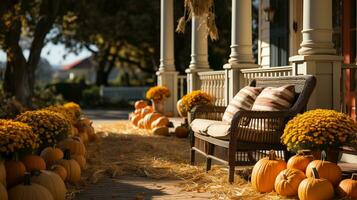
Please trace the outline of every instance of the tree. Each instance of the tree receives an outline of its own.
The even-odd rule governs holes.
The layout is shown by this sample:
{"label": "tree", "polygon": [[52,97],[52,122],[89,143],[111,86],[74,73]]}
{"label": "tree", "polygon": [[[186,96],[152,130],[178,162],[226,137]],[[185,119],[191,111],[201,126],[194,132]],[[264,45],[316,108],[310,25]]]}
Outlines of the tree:
{"label": "tree", "polygon": [[[0,47],[5,51],[7,56],[5,76],[3,85],[5,93],[11,96],[15,96],[19,101],[25,105],[30,105],[35,85],[35,72],[40,59],[42,49],[46,42],[46,36],[53,27],[55,23],[60,21],[61,16],[65,14],[66,9],[65,5],[71,2],[52,0],[3,0],[0,5]],[[20,46],[20,42],[23,38],[27,38],[27,42],[29,42],[29,55],[26,59],[23,53],[24,49]]]}

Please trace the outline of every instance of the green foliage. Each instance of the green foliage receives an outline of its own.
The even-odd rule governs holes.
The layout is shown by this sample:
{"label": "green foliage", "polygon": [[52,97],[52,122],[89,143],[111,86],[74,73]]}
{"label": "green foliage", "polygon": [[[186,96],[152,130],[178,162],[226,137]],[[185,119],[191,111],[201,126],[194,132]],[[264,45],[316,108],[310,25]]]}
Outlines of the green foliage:
{"label": "green foliage", "polygon": [[61,94],[56,94],[55,88],[50,86],[48,87],[39,87],[35,88],[35,90],[34,94],[32,98],[32,109],[38,109],[46,107],[53,105],[63,104],[65,102]]}

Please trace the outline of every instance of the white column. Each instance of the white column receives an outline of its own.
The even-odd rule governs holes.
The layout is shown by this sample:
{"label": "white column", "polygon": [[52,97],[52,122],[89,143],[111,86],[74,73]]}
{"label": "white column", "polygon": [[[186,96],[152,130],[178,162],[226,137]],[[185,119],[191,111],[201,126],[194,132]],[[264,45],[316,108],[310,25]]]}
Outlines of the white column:
{"label": "white column", "polygon": [[161,27],[160,32],[160,62],[159,71],[175,71],[174,58],[174,33],[173,4],[173,0],[161,0],[161,12],[160,23]]}
{"label": "white column", "polygon": [[227,64],[225,64],[223,68],[226,70],[226,79],[225,77],[227,87],[225,93],[225,104],[228,104],[229,102],[242,87],[244,87],[244,79],[243,75],[240,70],[248,68],[257,68],[260,66],[254,63],[254,59],[252,45],[252,4],[251,0],[232,0],[232,8],[231,31],[231,49],[230,58]]}
{"label": "white column", "polygon": [[207,15],[201,16],[197,16],[193,15],[192,19],[191,48],[191,59],[189,67],[186,71],[188,78],[187,76],[188,85],[187,83],[188,88],[188,92],[195,90],[200,89],[200,82],[199,77],[197,73],[204,71],[211,71],[208,60],[208,54],[207,21]]}
{"label": "white column", "polygon": [[319,108],[326,108],[340,110],[340,83],[342,56],[337,56],[332,41],[332,0],[303,0],[303,28],[302,32],[303,36],[303,40],[300,45],[301,47],[298,52],[300,54],[289,59],[293,64],[293,75],[304,75],[308,74],[316,76],[317,81],[316,87],[309,100],[308,109]]}
{"label": "white column", "polygon": [[301,46],[298,52],[301,55],[313,55],[322,54],[327,55],[332,54],[332,55],[336,54],[336,50],[333,48],[332,37],[332,0],[303,0],[303,28],[302,32],[303,40],[300,46]]}
{"label": "white column", "polygon": [[252,5],[251,0],[232,0],[232,9],[231,32],[231,52],[229,62],[230,64],[245,63],[254,63],[254,59],[252,51]]}
{"label": "white column", "polygon": [[159,70],[157,71],[158,85],[165,86],[169,89],[171,93],[171,97],[166,100],[165,105],[165,114],[170,115],[177,115],[176,105],[178,92],[178,87],[177,78],[178,72],[176,72],[174,62],[174,23],[173,0],[161,0],[161,12],[160,23],[161,27],[160,32],[160,61]]}

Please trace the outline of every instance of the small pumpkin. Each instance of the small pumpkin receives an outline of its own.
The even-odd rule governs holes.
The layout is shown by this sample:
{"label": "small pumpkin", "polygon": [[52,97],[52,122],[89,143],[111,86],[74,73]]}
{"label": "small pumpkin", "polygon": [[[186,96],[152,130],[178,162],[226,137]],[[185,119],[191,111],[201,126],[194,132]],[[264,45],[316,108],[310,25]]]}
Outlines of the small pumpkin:
{"label": "small pumpkin", "polygon": [[88,134],[85,132],[79,132],[78,136],[80,137],[81,141],[85,144],[87,144],[89,140]]}
{"label": "small pumpkin", "polygon": [[279,195],[286,196],[293,196],[297,195],[298,191],[299,184],[306,178],[305,174],[301,171],[297,169],[293,168],[289,168],[280,172],[277,177],[276,177],[274,186],[275,190]]}
{"label": "small pumpkin", "polygon": [[71,137],[73,138],[68,138],[64,140],[59,143],[59,147],[61,147],[63,149],[69,149],[71,153],[71,154],[82,155],[84,156],[86,154],[86,150],[85,146],[81,141],[81,140],[75,137]]}
{"label": "small pumpkin", "polygon": [[141,115],[141,113],[142,109],[137,109],[134,111],[134,115]]}
{"label": "small pumpkin", "polygon": [[169,136],[169,128],[167,127],[156,127],[158,128],[154,128],[152,131],[153,134],[156,135],[165,136]]}
{"label": "small pumpkin", "polygon": [[154,112],[155,113],[150,113],[145,116],[144,119],[144,128],[146,129],[150,129],[151,127],[152,122],[153,122],[157,119],[163,116],[162,115],[162,114]]}
{"label": "small pumpkin", "polygon": [[300,183],[298,190],[298,196],[300,200],[323,200],[332,199],[334,196],[334,192],[333,185],[327,179],[321,178],[320,177],[317,169],[313,167],[311,170],[312,174],[312,176],[305,179]]}
{"label": "small pumpkin", "polygon": [[315,168],[316,168],[320,177],[328,180],[336,187],[342,178],[342,172],[340,168],[337,164],[328,161],[320,160],[314,160],[307,166],[306,171],[306,176],[309,177],[313,177],[313,173],[312,169]]}
{"label": "small pumpkin", "polygon": [[24,175],[26,171],[26,167],[25,166],[22,162],[13,160],[7,160],[6,162],[5,160],[6,178],[6,183],[8,188],[12,187],[13,186],[22,182],[23,180]]}
{"label": "small pumpkin", "polygon": [[71,155],[71,159],[75,160],[78,163],[82,170],[86,168],[86,160],[84,156],[80,155]]}
{"label": "small pumpkin", "polygon": [[146,107],[147,106],[148,106],[147,102],[143,100],[138,100],[140,101],[136,101],[134,105],[135,109],[141,109]]}
{"label": "small pumpkin", "polygon": [[33,177],[32,178],[32,182],[43,186],[44,187],[48,189],[52,195],[54,199],[55,200],[65,200],[67,190],[65,184],[59,175],[51,171],[43,170],[39,171],[37,171],[35,172]]}
{"label": "small pumpkin", "polygon": [[177,106],[176,104],[178,113],[181,117],[187,117],[187,111],[185,111],[184,106],[182,100],[183,99],[181,99],[177,101]]}
{"label": "small pumpkin", "polygon": [[63,166],[56,164],[54,165],[52,165],[50,169],[52,171],[60,176],[63,181],[65,181],[67,176],[67,172],[65,168]]}
{"label": "small pumpkin", "polygon": [[152,129],[160,127],[168,127],[169,123],[169,119],[166,116],[162,116],[160,117],[151,123],[151,129]]}
{"label": "small pumpkin", "polygon": [[6,171],[4,161],[0,161],[0,184],[1,184],[6,187]]}
{"label": "small pumpkin", "polygon": [[134,115],[131,119],[131,123],[135,126],[137,126],[140,119],[141,119],[140,115]]}
{"label": "small pumpkin", "polygon": [[8,200],[8,196],[7,191],[4,185],[0,183],[0,199],[3,200]]}
{"label": "small pumpkin", "polygon": [[20,160],[25,166],[27,171],[30,172],[33,170],[45,170],[46,168],[46,163],[42,157],[37,155],[33,155],[29,154],[21,158]]}
{"label": "small pumpkin", "polygon": [[57,161],[62,159],[63,157],[63,153],[61,149],[54,147],[48,147],[44,149],[43,149],[40,155],[44,160],[46,163],[46,165],[48,168],[52,166]]}
{"label": "small pumpkin", "polygon": [[11,189],[8,191],[8,195],[9,199],[14,200],[54,200],[53,196],[52,195],[48,189],[41,185],[35,183],[31,183],[31,177],[30,173],[26,173],[24,177],[24,183],[16,186]]}
{"label": "small pumpkin", "polygon": [[153,110],[151,106],[146,106],[146,107],[142,109],[140,114],[141,116],[141,118],[143,118],[148,114],[153,113]]}
{"label": "small pumpkin", "polygon": [[141,129],[145,128],[144,127],[144,119],[140,119],[138,122],[138,126],[137,127]]}
{"label": "small pumpkin", "polygon": [[78,135],[79,132],[77,128],[73,125],[71,125],[70,134],[72,136]]}
{"label": "small pumpkin", "polygon": [[311,151],[305,150],[301,150],[303,151],[298,151],[297,155],[295,155],[290,158],[287,163],[287,168],[292,169],[290,168],[294,168],[302,171],[305,172],[307,167],[309,163],[313,161],[314,159],[313,155],[311,155]]}
{"label": "small pumpkin", "polygon": [[174,133],[176,137],[180,138],[184,138],[188,137],[189,133],[189,129],[183,125],[179,126],[178,126],[174,129]]}
{"label": "small pumpkin", "polygon": [[67,173],[66,181],[73,183],[79,182],[81,179],[81,169],[79,164],[74,160],[69,157],[71,157],[71,153],[69,149],[66,149],[64,152],[64,158],[57,163],[62,166],[66,169]]}
{"label": "small pumpkin", "polygon": [[251,182],[253,187],[259,192],[270,192],[274,190],[274,186],[275,180],[279,173],[285,169],[286,169],[286,162],[282,160],[278,159],[277,159],[275,151],[271,150],[268,157],[260,159],[254,166],[252,171]]}
{"label": "small pumpkin", "polygon": [[357,199],[357,173],[353,173],[351,177],[351,179],[345,179],[340,182],[338,187],[337,190],[339,195],[343,197],[347,197],[346,196],[352,199]]}

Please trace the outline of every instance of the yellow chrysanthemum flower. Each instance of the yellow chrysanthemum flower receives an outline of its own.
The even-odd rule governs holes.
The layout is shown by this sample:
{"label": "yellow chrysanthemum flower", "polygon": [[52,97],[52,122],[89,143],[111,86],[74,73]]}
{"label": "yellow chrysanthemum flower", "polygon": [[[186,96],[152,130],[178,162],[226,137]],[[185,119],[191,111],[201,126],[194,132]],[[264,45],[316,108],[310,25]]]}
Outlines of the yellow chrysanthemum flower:
{"label": "yellow chrysanthemum flower", "polygon": [[205,105],[212,104],[213,102],[213,98],[208,94],[200,90],[196,90],[189,93],[182,97],[182,104],[184,112],[187,112],[197,105]]}
{"label": "yellow chrysanthemum flower", "polygon": [[146,93],[146,98],[150,100],[156,101],[160,101],[171,96],[170,92],[168,88],[164,86],[153,86],[155,87],[151,87]]}

